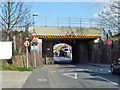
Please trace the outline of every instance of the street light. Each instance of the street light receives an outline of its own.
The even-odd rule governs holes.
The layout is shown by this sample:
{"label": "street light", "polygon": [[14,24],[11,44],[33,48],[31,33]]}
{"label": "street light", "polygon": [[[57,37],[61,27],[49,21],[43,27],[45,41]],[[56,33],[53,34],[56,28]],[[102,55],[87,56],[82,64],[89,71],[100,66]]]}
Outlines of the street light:
{"label": "street light", "polygon": [[33,31],[35,31],[34,26],[34,16],[38,16],[38,13],[33,13]]}
{"label": "street light", "polygon": [[[34,26],[34,16],[38,16],[38,13],[33,13],[33,31],[35,31]],[[36,61],[35,50],[34,51],[34,68],[36,68]]]}
{"label": "street light", "polygon": [[38,13],[33,13],[33,16],[38,16]]}

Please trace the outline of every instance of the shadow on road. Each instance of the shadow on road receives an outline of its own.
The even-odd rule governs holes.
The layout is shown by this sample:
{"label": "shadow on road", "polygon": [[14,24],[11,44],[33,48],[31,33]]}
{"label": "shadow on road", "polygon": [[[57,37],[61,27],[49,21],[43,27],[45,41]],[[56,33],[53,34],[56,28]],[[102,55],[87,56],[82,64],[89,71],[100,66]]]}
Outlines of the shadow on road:
{"label": "shadow on road", "polygon": [[[115,82],[119,84],[120,86],[120,78],[119,74],[114,74],[114,75],[110,73],[105,73],[93,72],[84,70],[82,71],[71,71],[73,74],[73,72],[76,73],[88,73],[92,76],[100,76],[109,80],[113,82]],[[90,80],[98,80],[96,81],[100,80],[98,81],[103,81],[106,82],[104,81],[109,82],[105,80],[98,78],[100,79],[96,78],[85,78],[83,79]]]}
{"label": "shadow on road", "polygon": [[54,59],[54,64],[66,65],[67,64],[72,64],[72,59],[70,58],[65,57],[61,56],[55,56]]}

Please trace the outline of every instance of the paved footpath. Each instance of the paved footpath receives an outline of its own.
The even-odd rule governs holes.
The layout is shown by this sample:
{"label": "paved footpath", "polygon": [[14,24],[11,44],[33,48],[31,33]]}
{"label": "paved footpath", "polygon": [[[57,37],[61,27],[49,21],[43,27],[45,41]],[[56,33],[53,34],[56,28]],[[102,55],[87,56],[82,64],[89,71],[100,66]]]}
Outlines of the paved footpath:
{"label": "paved footpath", "polygon": [[2,71],[0,71],[0,90],[2,89]]}
{"label": "paved footpath", "polygon": [[21,88],[30,74],[31,74],[31,71],[20,71],[22,72],[18,71],[2,71],[2,88]]}

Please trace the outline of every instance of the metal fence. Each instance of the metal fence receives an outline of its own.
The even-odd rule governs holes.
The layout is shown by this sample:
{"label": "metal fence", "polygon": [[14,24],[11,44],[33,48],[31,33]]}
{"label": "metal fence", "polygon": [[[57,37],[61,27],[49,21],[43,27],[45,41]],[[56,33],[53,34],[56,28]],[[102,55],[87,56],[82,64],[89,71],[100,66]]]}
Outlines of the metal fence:
{"label": "metal fence", "polygon": [[[94,19],[80,18],[75,18],[61,17],[35,17],[34,22],[34,26],[38,26],[49,27],[67,27],[71,28],[69,27],[73,28],[71,27],[82,28],[101,28],[102,27],[101,22],[99,19]],[[16,25],[14,29],[16,30],[20,30],[24,31],[26,26],[25,23],[25,21],[22,26],[18,25]],[[32,20],[31,22],[33,22]]]}
{"label": "metal fence", "polygon": [[74,18],[60,17],[36,17],[35,20],[35,26],[45,26],[45,27],[49,26],[60,27],[77,27],[82,28],[86,27],[87,28],[100,28],[101,26],[100,25],[100,21],[97,19],[90,19],[78,18]]}

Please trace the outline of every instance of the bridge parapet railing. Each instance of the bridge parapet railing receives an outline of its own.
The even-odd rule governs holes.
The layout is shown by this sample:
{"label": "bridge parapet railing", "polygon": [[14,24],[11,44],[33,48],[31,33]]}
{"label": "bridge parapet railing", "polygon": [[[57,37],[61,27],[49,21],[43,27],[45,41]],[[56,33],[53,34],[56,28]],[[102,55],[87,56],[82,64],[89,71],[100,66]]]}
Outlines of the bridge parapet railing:
{"label": "bridge parapet railing", "polygon": [[35,25],[37,26],[41,26],[50,27],[48,26],[52,27],[50,26],[57,27],[71,27],[86,28],[100,28],[101,26],[100,25],[100,21],[98,19],[94,19],[80,18],[74,18],[60,17],[38,17],[35,21]]}

